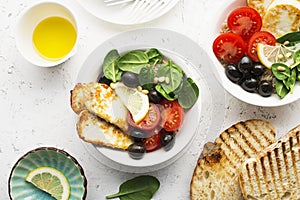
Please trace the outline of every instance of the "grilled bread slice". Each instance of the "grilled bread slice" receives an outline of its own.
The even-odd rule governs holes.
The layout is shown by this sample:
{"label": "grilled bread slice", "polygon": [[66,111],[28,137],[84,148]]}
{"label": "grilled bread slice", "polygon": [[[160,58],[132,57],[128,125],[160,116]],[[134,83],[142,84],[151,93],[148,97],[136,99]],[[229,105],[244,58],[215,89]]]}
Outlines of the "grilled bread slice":
{"label": "grilled bread slice", "polygon": [[238,175],[238,171],[243,162],[248,158],[255,156],[260,151],[276,141],[275,136],[275,130],[272,124],[264,120],[252,119],[244,122],[240,122],[232,126],[220,134],[219,138],[216,138],[215,143],[207,143],[204,148],[199,158],[192,177],[190,188],[190,196],[192,200],[208,200],[243,199],[241,191],[239,187]]}
{"label": "grilled bread slice", "polygon": [[117,126],[124,131],[128,129],[127,119],[127,115],[128,111],[120,99],[112,88],[105,84],[95,82],[91,82],[87,84],[78,83],[71,92],[71,107],[75,113],[79,114],[83,110],[87,110],[108,122]]}
{"label": "grilled bread slice", "polygon": [[300,200],[300,126],[297,126],[275,143],[267,148],[255,157],[247,160],[242,166],[239,177],[240,185],[245,199],[254,200],[272,200],[276,199],[287,200]]}
{"label": "grilled bread slice", "polygon": [[102,145],[115,148],[126,150],[130,144],[134,143],[133,142],[129,136],[118,128],[112,125],[101,119],[95,115],[86,110],[82,110],[84,111],[80,112],[79,117],[77,124],[77,131],[80,138],[87,142],[99,145]]}
{"label": "grilled bread slice", "polygon": [[298,0],[274,0],[269,6],[264,16],[263,17],[263,25],[262,29],[271,32],[276,38],[281,36],[287,33],[292,32],[299,31],[300,23],[300,1]]}

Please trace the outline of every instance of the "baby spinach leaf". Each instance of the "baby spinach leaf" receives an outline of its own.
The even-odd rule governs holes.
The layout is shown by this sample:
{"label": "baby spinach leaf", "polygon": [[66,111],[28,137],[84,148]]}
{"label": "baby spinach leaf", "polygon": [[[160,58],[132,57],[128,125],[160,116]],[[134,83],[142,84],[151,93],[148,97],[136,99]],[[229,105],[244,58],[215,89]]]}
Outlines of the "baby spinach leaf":
{"label": "baby spinach leaf", "polygon": [[155,88],[162,96],[168,100],[172,101],[177,99],[179,97],[176,95],[173,94],[175,93],[169,93],[171,94],[166,93],[166,92],[162,87],[160,84],[157,84],[155,87]]}
{"label": "baby spinach leaf", "polygon": [[147,55],[149,60],[149,64],[153,65],[152,66],[158,63],[161,63],[163,59],[163,55],[155,48],[151,48],[145,51],[145,52]]}
{"label": "baby spinach leaf", "polygon": [[149,61],[147,54],[145,52],[138,50],[134,50],[125,54],[119,58],[118,62],[118,66],[121,70],[125,71],[129,71],[134,73],[139,74],[141,68],[147,66]]}
{"label": "baby spinach leaf", "polygon": [[277,78],[275,79],[282,80],[287,79],[290,75],[290,68],[286,65],[282,63],[274,63],[271,68],[273,75]]}
{"label": "baby spinach leaf", "polygon": [[289,78],[284,80],[283,81],[283,82],[286,87],[290,92],[291,93],[293,93],[293,89],[295,85],[296,81],[297,75],[296,69],[293,69],[291,72],[291,74]]}
{"label": "baby spinach leaf", "polygon": [[137,177],[136,177],[125,182],[120,185],[119,191],[118,193],[106,196],[106,199],[110,199],[119,197],[120,199],[121,200],[150,200],[153,196],[155,192],[159,189],[160,185],[159,180],[156,178],[152,176],[146,175],[142,175]]}
{"label": "baby spinach leaf", "polygon": [[154,71],[152,67],[144,67],[142,68],[141,68],[139,76],[139,82],[140,84],[143,88],[144,89],[150,90],[151,89],[153,85],[154,75]]}
{"label": "baby spinach leaf", "polygon": [[283,82],[279,80],[276,80],[276,86],[275,86],[276,88],[276,92],[277,94],[281,99],[285,97],[289,92],[289,91],[285,86]]}
{"label": "baby spinach leaf", "polygon": [[157,77],[168,77],[169,81],[170,82],[166,82],[160,83],[160,84],[166,93],[168,94],[172,92],[179,87],[182,81],[183,74],[182,73],[178,71],[176,65],[175,68],[171,60],[170,59],[167,65],[164,65],[158,68],[157,73]]}
{"label": "baby spinach leaf", "polygon": [[289,67],[292,69],[297,66],[299,66],[300,62],[300,50],[298,50],[294,53],[293,57],[294,63]]}
{"label": "baby spinach leaf", "polygon": [[188,109],[192,107],[196,102],[198,98],[199,94],[199,89],[195,82],[190,78],[186,78],[188,79],[183,80],[183,86],[179,94],[178,99],[179,104],[185,109]]}
{"label": "baby spinach leaf", "polygon": [[296,32],[291,32],[284,35],[279,38],[277,38],[277,42],[282,44],[286,41],[290,41],[289,42],[288,46],[292,46],[295,45],[295,44],[300,42],[300,31]]}
{"label": "baby spinach leaf", "polygon": [[106,78],[114,82],[118,81],[121,79],[122,71],[118,68],[117,63],[117,61],[119,58],[120,57],[118,51],[115,49],[113,49],[105,56],[102,67],[103,67],[103,73]]}

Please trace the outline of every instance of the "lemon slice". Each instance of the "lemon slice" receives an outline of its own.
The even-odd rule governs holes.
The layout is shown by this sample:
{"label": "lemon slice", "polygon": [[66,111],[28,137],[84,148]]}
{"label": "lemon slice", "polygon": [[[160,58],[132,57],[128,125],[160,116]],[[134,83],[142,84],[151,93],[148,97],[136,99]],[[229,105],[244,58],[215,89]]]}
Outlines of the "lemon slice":
{"label": "lemon slice", "polygon": [[257,54],[260,61],[263,65],[269,69],[270,69],[273,63],[283,63],[289,66],[294,63],[293,59],[293,56],[295,52],[297,49],[296,47],[287,47],[283,45],[279,45],[273,46],[259,43],[257,46]]}
{"label": "lemon slice", "polygon": [[129,111],[130,112],[135,123],[138,123],[143,120],[146,115],[147,115],[149,108],[149,100],[147,95],[140,91],[135,88],[132,88],[125,86],[122,82],[112,83],[111,86],[114,90],[115,89],[116,94],[117,94],[125,106]]}
{"label": "lemon slice", "polygon": [[69,199],[70,193],[70,186],[68,181],[64,174],[56,169],[55,169],[51,167],[41,167],[31,170],[26,177],[26,181],[30,182],[31,183],[38,188],[48,193],[53,197],[58,200],[65,200]]}

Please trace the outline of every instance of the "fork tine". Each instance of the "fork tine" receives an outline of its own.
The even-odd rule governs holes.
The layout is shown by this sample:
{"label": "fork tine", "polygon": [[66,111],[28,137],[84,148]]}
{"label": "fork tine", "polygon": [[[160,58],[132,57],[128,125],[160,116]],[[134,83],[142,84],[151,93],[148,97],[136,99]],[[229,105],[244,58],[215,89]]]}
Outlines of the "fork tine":
{"label": "fork tine", "polygon": [[140,14],[141,8],[146,5],[147,1],[146,3],[146,0],[136,0],[133,5],[132,7],[133,7],[132,11],[129,16],[129,19],[132,19],[134,22],[135,20]]}
{"label": "fork tine", "polygon": [[134,0],[104,0],[104,2],[105,2],[107,6],[113,6],[126,3],[133,1]]}
{"label": "fork tine", "polygon": [[146,5],[142,15],[139,16],[139,21],[142,17],[146,17],[146,18],[154,11],[158,8],[162,6],[163,2],[160,0],[155,0],[157,1],[152,0],[152,1],[148,3],[147,8]]}
{"label": "fork tine", "polygon": [[152,17],[156,15],[162,11],[166,7],[170,4],[171,0],[165,1],[167,0],[158,0],[161,2],[158,7],[157,5],[155,8],[156,9],[151,9],[151,11],[152,12],[148,13],[147,17],[151,18]]}

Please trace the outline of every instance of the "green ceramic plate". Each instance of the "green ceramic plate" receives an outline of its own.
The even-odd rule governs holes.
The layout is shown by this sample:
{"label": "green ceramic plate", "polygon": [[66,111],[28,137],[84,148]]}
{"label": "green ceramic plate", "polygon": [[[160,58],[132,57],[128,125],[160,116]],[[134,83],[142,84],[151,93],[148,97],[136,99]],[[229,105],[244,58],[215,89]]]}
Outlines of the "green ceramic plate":
{"label": "green ceramic plate", "polygon": [[38,167],[47,166],[52,167],[64,173],[69,182],[71,191],[69,200],[80,200],[86,198],[87,188],[87,181],[85,177],[83,169],[74,157],[73,157],[66,152],[55,148],[47,147],[42,147],[30,151],[19,159],[12,169],[9,179],[9,195],[12,200],[36,200],[40,199],[45,200],[53,200],[53,197],[46,193],[38,189],[30,183],[26,182],[25,178],[28,173],[33,169]]}

